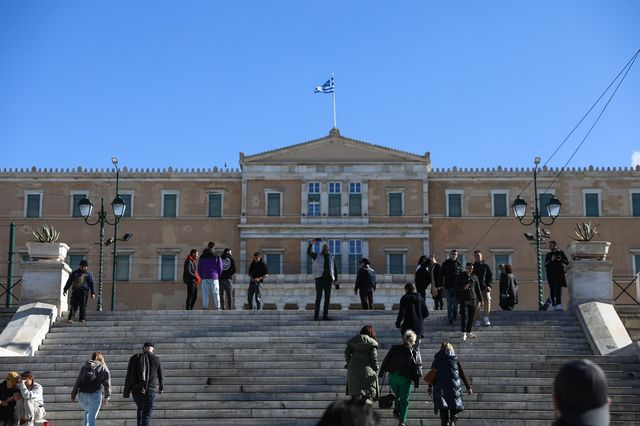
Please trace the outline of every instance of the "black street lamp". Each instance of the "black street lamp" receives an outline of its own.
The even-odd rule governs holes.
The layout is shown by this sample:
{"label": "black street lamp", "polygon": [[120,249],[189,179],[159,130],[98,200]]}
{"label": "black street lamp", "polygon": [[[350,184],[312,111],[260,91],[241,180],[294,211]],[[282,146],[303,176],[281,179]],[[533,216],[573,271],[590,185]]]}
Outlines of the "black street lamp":
{"label": "black street lamp", "polygon": [[[117,236],[118,228],[118,220],[114,225],[113,248],[113,258],[112,281],[112,287],[111,310],[115,312],[116,300],[117,269],[117,244],[118,240]],[[116,199],[122,200],[119,196],[119,174],[118,161],[117,157],[112,157],[112,162],[116,170]],[[124,215],[124,209],[122,213]]]}
{"label": "black street lamp", "polygon": [[85,197],[78,202],[78,207],[81,215],[86,223],[91,226],[100,225],[99,242],[99,263],[98,286],[98,290],[97,311],[102,311],[104,264],[104,227],[105,223],[115,226],[124,214],[126,209],[126,205],[122,199],[117,196],[111,203],[112,208],[115,219],[111,223],[107,218],[107,213],[104,208],[104,199],[101,197],[101,207],[98,213],[98,219],[94,222],[90,222],[89,219],[93,210],[93,205],[89,199]]}
{"label": "black street lamp", "polygon": [[549,223],[545,223],[542,217],[539,209],[537,183],[537,176],[538,166],[540,162],[540,157],[535,157],[534,178],[534,208],[532,220],[526,224],[523,220],[526,215],[527,202],[518,195],[512,206],[514,214],[522,225],[528,226],[535,223],[535,234],[537,265],[537,276],[539,303],[539,310],[544,310],[544,290],[542,280],[542,271],[541,250],[540,245],[541,239],[540,224],[549,225],[553,224],[555,220],[558,216],[560,211],[561,204],[554,194],[546,206],[547,213],[551,220]]}

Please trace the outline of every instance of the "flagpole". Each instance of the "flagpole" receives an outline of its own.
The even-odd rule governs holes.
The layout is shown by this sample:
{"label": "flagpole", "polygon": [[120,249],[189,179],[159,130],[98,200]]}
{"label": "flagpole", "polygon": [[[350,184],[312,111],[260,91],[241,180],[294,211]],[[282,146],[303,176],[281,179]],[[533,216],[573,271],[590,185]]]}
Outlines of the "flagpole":
{"label": "flagpole", "polygon": [[333,87],[334,89],[332,93],[333,105],[333,128],[336,129],[337,129],[336,115],[336,110],[335,91],[335,84],[334,73],[332,73],[332,77]]}

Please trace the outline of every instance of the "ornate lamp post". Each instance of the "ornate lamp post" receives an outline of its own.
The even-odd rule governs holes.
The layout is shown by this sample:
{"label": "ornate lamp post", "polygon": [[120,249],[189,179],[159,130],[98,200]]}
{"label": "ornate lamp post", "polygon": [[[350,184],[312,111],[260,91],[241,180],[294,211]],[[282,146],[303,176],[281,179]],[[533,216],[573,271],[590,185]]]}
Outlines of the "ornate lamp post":
{"label": "ornate lamp post", "polygon": [[512,206],[514,214],[522,225],[528,226],[535,223],[535,234],[537,265],[537,278],[538,288],[539,310],[544,310],[544,290],[542,280],[542,271],[541,250],[540,245],[541,239],[540,224],[551,225],[559,215],[561,204],[554,194],[546,206],[546,210],[551,221],[547,223],[543,220],[539,209],[537,183],[537,178],[538,166],[540,162],[540,157],[535,157],[534,178],[534,210],[532,214],[532,220],[526,223],[522,221],[526,215],[527,202],[518,195]]}
{"label": "ornate lamp post", "polygon": [[[118,240],[117,236],[118,228],[118,221],[116,221],[114,225],[113,250],[113,258],[112,281],[112,287],[111,310],[115,312],[116,300],[116,295],[117,273],[117,244]],[[119,174],[118,161],[117,157],[112,157],[112,162],[116,170],[116,198],[122,200],[119,196]],[[124,209],[122,213],[124,215]]]}
{"label": "ornate lamp post", "polygon": [[115,219],[111,223],[107,218],[107,213],[104,208],[104,199],[101,197],[101,205],[97,220],[94,223],[89,221],[94,206],[89,199],[85,197],[78,202],[78,207],[81,215],[86,223],[91,226],[100,225],[99,242],[99,263],[98,286],[98,291],[97,310],[102,312],[104,264],[104,227],[105,223],[115,226],[124,214],[126,205],[120,197],[116,197],[111,204]]}

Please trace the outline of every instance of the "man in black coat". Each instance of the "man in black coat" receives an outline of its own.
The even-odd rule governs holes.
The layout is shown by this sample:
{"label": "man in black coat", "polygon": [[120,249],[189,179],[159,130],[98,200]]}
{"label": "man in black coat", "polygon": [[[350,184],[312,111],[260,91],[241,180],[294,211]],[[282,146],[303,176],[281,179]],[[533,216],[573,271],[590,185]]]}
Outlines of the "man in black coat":
{"label": "man in black coat", "polygon": [[137,407],[137,426],[149,426],[151,415],[154,408],[154,404],[157,394],[162,394],[164,390],[163,383],[163,371],[160,360],[154,353],[155,347],[153,343],[148,342],[143,344],[143,352],[132,356],[129,361],[123,391],[123,397],[128,398],[131,394]]}
{"label": "man in black coat", "polygon": [[456,249],[450,251],[450,256],[442,265],[440,271],[440,277],[441,283],[440,287],[444,287],[445,296],[447,300],[447,316],[450,324],[453,324],[457,317],[457,306],[455,294],[455,288],[458,277],[462,271],[461,264],[457,261],[458,253]]}
{"label": "man in black coat", "polygon": [[553,309],[558,310],[562,310],[562,288],[567,286],[565,274],[564,270],[564,266],[569,264],[569,260],[563,251],[557,248],[556,241],[549,241],[550,252],[545,255],[545,268],[550,291],[550,296]]}
{"label": "man in black coat", "polygon": [[220,296],[221,308],[224,310],[231,310],[235,308],[233,281],[233,277],[236,272],[236,268],[234,259],[232,255],[232,250],[229,248],[225,248],[221,257],[223,268],[219,281],[220,285]]}
{"label": "man in black coat", "polygon": [[373,310],[373,295],[376,288],[376,273],[370,266],[370,261],[366,258],[362,258],[359,263],[361,265],[357,275],[354,290],[354,291],[357,296],[360,291],[360,297],[363,310]]}
{"label": "man in black coat", "polygon": [[471,332],[476,304],[476,300],[482,300],[480,286],[477,278],[473,273],[474,267],[472,263],[467,263],[465,270],[458,277],[455,290],[456,296],[460,305],[462,340],[466,340],[467,337],[474,338],[477,337]]}
{"label": "man in black coat", "polygon": [[407,330],[411,330],[415,332],[417,336],[415,344],[415,348],[420,359],[420,363],[422,362],[419,349],[420,342],[423,337],[424,328],[423,321],[429,316],[429,312],[425,302],[421,295],[417,293],[414,283],[406,283],[404,287],[406,294],[401,297],[399,310],[396,321],[396,328],[400,329],[403,336]]}
{"label": "man in black coat", "polygon": [[72,291],[68,318],[67,322],[72,324],[75,313],[79,308],[79,318],[80,322],[86,322],[86,308],[89,294],[91,294],[92,299],[95,299],[95,289],[93,276],[88,270],[88,261],[84,259],[80,261],[79,268],[71,273],[63,289],[63,294],[65,297],[70,287]]}

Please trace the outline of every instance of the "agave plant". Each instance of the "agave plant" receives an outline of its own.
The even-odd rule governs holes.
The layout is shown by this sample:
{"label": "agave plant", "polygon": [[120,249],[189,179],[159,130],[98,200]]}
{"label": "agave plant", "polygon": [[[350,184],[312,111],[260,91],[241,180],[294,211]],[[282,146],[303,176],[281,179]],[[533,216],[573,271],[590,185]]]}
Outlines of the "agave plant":
{"label": "agave plant", "polygon": [[60,235],[59,231],[58,231],[51,226],[44,224],[39,228],[33,229],[33,234],[39,242],[46,243],[52,243],[57,241]]}
{"label": "agave plant", "polygon": [[576,224],[576,228],[574,232],[576,236],[572,238],[577,241],[591,241],[598,233],[598,227],[591,224],[591,222],[585,223],[587,222],[581,222],[583,223]]}

